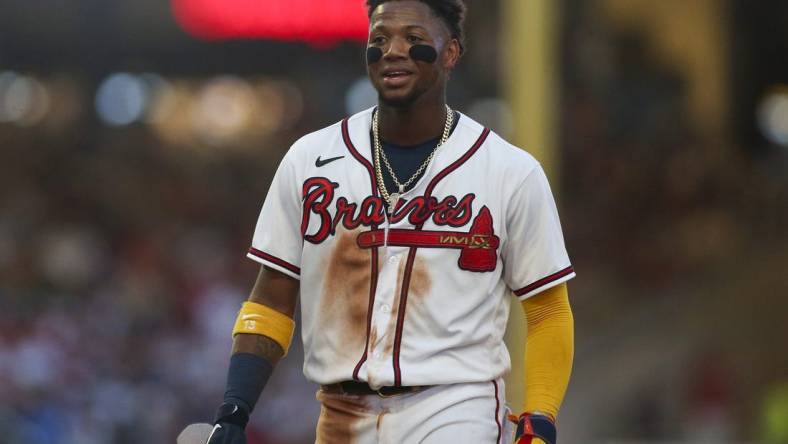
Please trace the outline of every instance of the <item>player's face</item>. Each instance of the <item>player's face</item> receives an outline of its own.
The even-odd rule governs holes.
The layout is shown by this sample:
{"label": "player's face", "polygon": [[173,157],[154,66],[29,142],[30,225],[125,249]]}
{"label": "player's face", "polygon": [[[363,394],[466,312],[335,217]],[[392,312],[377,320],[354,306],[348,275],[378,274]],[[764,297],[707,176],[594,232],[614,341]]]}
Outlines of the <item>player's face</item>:
{"label": "player's face", "polygon": [[[456,39],[452,39],[446,24],[424,3],[419,1],[405,0],[387,2],[376,8],[370,19],[369,46],[380,48],[383,52],[383,56],[379,61],[369,65],[368,74],[382,102],[392,106],[408,106],[425,97],[442,97],[447,77],[459,58],[459,45]],[[438,51],[438,60],[434,63],[413,60],[408,53],[413,45],[430,45]]]}

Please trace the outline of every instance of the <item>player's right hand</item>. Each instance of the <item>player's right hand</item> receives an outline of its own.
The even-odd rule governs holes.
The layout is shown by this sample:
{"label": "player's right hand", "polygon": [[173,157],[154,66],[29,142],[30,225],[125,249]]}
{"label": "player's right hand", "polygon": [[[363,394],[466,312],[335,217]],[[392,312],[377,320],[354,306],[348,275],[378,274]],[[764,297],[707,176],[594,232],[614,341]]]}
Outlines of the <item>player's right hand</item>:
{"label": "player's right hand", "polygon": [[247,444],[245,428],[249,418],[249,414],[244,408],[234,404],[224,403],[219,408],[216,414],[215,425],[205,444]]}
{"label": "player's right hand", "polygon": [[206,443],[207,444],[246,444],[247,442],[244,429],[234,424],[226,423],[216,423]]}

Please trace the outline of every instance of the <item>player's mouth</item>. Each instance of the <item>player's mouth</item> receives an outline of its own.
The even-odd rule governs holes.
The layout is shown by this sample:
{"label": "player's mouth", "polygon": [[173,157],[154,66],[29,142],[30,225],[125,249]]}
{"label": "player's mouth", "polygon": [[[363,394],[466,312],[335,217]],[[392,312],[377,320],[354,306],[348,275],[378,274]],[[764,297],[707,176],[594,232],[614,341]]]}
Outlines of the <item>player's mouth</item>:
{"label": "player's mouth", "polygon": [[414,74],[410,71],[402,69],[390,69],[386,70],[382,73],[383,81],[384,85],[388,87],[399,87],[405,85],[411,78]]}

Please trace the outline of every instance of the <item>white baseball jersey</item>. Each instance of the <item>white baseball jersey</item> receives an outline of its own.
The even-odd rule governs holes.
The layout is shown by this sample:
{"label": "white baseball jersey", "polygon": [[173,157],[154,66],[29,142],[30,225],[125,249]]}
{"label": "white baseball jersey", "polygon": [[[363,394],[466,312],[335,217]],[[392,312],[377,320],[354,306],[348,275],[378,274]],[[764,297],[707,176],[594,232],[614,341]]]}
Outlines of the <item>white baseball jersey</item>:
{"label": "white baseball jersey", "polygon": [[446,144],[440,146],[422,178],[403,196],[388,217],[376,183],[370,139],[372,108],[299,139],[283,158],[264,203],[248,257],[300,281],[302,333],[305,353],[304,374],[319,385],[351,380],[366,381],[371,387],[432,385],[496,380],[510,369],[510,359],[503,338],[513,291],[521,300],[575,277],[565,247],[556,207],[545,175],[537,160],[463,114]]}

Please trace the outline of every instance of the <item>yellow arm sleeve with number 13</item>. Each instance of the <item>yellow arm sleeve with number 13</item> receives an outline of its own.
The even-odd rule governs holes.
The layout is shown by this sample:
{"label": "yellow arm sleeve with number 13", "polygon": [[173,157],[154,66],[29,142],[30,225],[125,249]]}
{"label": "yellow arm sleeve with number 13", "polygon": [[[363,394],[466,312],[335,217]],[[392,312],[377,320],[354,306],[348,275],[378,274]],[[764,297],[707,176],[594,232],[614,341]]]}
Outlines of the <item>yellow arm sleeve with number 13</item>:
{"label": "yellow arm sleeve with number 13", "polygon": [[[525,412],[548,414],[554,421],[557,416],[571,375],[574,347],[574,323],[566,284],[562,283],[529,298],[522,302],[527,321],[527,329],[525,359]],[[540,443],[539,439],[534,439],[534,443]]]}

